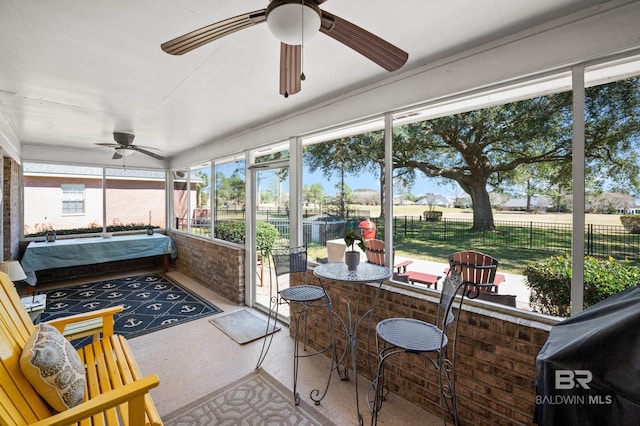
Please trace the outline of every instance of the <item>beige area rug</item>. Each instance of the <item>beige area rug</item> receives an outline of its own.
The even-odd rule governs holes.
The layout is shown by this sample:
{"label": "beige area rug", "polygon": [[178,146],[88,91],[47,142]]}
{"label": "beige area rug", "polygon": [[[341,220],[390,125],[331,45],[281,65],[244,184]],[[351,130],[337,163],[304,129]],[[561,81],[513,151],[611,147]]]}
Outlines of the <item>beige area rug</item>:
{"label": "beige area rug", "polygon": [[272,320],[267,333],[267,321],[252,310],[246,309],[241,309],[225,315],[218,316],[209,321],[239,344],[244,344],[263,337],[267,335],[278,331],[279,329]]}
{"label": "beige area rug", "polygon": [[164,426],[251,425],[289,425],[293,426],[306,425],[317,425],[322,426],[334,424],[308,404],[302,400],[298,406],[294,405],[292,392],[262,369],[258,369],[238,380],[198,400],[163,417]]}

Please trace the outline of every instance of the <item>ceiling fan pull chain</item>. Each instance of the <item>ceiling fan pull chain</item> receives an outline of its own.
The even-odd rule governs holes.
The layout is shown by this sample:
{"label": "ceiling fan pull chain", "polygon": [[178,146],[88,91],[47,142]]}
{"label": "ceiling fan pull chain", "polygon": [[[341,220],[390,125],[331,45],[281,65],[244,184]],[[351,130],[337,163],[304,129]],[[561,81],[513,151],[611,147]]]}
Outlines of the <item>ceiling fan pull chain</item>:
{"label": "ceiling fan pull chain", "polygon": [[304,73],[304,13],[305,1],[301,0],[302,7],[301,10],[301,53],[300,51],[301,59],[301,71],[300,80],[303,81],[307,78],[306,77]]}

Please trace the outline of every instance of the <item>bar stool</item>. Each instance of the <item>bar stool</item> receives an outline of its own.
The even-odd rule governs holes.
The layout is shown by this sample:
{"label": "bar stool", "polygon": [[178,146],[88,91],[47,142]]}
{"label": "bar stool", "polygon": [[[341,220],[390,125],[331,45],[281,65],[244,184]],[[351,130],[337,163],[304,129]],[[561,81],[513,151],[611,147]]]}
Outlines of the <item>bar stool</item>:
{"label": "bar stool", "polygon": [[[321,285],[306,285],[308,264],[306,247],[277,248],[270,251],[270,255],[274,268],[276,289],[271,284],[270,293],[270,304],[267,325],[267,333],[273,328],[278,318],[278,309],[281,304],[288,303],[290,310],[290,320],[295,328],[294,333],[293,387],[294,401],[297,406],[300,401],[300,396],[297,390],[297,382],[300,358],[312,356],[331,351],[332,363],[324,390],[315,389],[311,391],[310,397],[317,406],[326,394],[330,383],[332,373],[338,362],[336,350],[332,303],[329,296]],[[303,352],[307,351],[307,317],[308,309],[326,309],[330,330],[331,340],[328,346],[307,354],[300,352],[300,336],[304,339]],[[294,273],[305,273],[305,284],[281,289],[280,277]],[[256,369],[261,366],[271,345],[274,333],[265,336]]]}
{"label": "bar stool", "polygon": [[[436,317],[436,323],[432,324],[411,318],[391,318],[380,321],[376,327],[376,345],[378,349],[378,368],[377,375],[372,382],[372,386],[375,392],[375,397],[372,407],[372,425],[376,425],[378,414],[384,398],[384,370],[387,359],[395,354],[406,353],[419,355],[429,360],[439,374],[440,405],[443,422],[446,426],[446,412],[450,415],[454,424],[458,424],[457,412],[455,359],[459,312],[465,298],[476,298],[479,290],[475,283],[463,282],[459,270],[452,267],[444,280]],[[453,315],[453,307],[458,293],[460,295],[457,308],[458,314]],[[453,325],[453,333],[450,333],[451,339],[447,338],[447,329]]]}

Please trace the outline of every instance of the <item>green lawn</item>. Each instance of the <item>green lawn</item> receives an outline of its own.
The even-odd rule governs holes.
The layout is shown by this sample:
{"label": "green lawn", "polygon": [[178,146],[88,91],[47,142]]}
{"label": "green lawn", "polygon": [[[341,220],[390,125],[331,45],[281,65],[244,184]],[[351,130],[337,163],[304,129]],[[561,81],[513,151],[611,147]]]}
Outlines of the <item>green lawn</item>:
{"label": "green lawn", "polygon": [[[572,223],[572,213],[536,213],[516,212],[494,211],[494,221],[519,221],[549,223]],[[616,214],[585,214],[585,224],[621,226],[620,215]],[[424,211],[429,209],[429,206],[419,205],[400,205],[394,207],[394,216],[421,216]],[[448,218],[473,219],[473,214],[472,209],[465,209],[436,207],[435,210],[443,211],[443,217]],[[372,218],[379,217],[380,211],[379,206],[357,206],[356,209],[366,209],[370,211]]]}
{"label": "green lawn", "polygon": [[[468,249],[475,249],[489,254],[500,261],[500,270],[509,273],[521,274],[528,263],[568,252],[571,244],[571,230],[540,233],[534,232],[530,234],[522,231],[523,226],[500,225],[497,232],[487,232],[481,237],[471,234],[466,225],[462,224],[459,229],[450,231],[445,239],[436,233],[403,237],[400,230],[396,228],[397,237],[393,240],[397,255],[413,258],[446,263],[448,256],[457,251]],[[572,224],[572,213],[552,213],[494,212],[494,219],[497,223],[502,221],[543,224]],[[589,214],[585,215],[585,224],[621,226],[620,215]],[[394,217],[409,216],[421,216],[423,211],[428,210],[428,206],[407,205],[409,206],[394,206]],[[436,208],[443,211],[443,219],[473,219],[472,209]],[[370,210],[373,219],[379,216],[379,208],[375,206],[357,206],[357,208]],[[310,249],[312,258],[318,257],[324,248]],[[538,247],[557,247],[545,250]],[[534,249],[516,247],[534,247]]]}

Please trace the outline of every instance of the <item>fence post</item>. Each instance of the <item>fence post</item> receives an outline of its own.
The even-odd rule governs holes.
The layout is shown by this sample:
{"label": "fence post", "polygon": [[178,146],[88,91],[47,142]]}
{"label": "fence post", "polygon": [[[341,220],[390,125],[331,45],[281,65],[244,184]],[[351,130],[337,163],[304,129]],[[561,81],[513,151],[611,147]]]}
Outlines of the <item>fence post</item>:
{"label": "fence post", "polygon": [[447,238],[447,218],[443,218],[443,239],[446,240]]}
{"label": "fence post", "polygon": [[529,243],[530,249],[533,249],[533,223],[534,222],[530,221]]}
{"label": "fence post", "polygon": [[486,221],[483,222],[482,231],[482,243],[483,245],[486,244],[486,234],[485,236],[486,230]]}
{"label": "fence post", "polygon": [[397,235],[397,218],[398,217],[394,216],[392,218],[393,228],[392,226],[393,234],[394,239]]}

